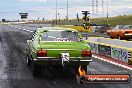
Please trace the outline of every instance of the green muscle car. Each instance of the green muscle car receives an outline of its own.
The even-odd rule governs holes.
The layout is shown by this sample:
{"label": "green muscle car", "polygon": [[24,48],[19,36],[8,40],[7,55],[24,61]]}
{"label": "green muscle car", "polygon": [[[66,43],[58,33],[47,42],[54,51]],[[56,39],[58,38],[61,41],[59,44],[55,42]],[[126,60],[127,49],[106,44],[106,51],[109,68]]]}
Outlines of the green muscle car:
{"label": "green muscle car", "polygon": [[92,60],[91,47],[83,40],[81,36],[76,30],[68,28],[52,27],[43,27],[45,28],[40,28],[36,30],[33,35],[32,34],[31,40],[27,40],[27,49],[26,47],[27,54],[26,63],[27,65],[32,67],[32,72],[33,76],[38,76],[42,73],[42,69],[47,66],[47,67],[52,66],[60,66],[65,67],[63,66],[71,67],[76,69],[81,65],[84,70],[88,69],[87,68],[87,64],[88,66],[90,61],[91,62]]}

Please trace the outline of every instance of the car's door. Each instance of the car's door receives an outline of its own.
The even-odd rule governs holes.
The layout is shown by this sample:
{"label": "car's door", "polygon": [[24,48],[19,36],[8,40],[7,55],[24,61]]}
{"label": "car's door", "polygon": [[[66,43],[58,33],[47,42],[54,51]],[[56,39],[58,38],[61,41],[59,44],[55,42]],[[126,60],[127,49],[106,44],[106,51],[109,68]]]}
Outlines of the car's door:
{"label": "car's door", "polygon": [[120,29],[118,28],[113,28],[115,29],[111,30],[111,37],[114,38],[118,38],[119,36]]}

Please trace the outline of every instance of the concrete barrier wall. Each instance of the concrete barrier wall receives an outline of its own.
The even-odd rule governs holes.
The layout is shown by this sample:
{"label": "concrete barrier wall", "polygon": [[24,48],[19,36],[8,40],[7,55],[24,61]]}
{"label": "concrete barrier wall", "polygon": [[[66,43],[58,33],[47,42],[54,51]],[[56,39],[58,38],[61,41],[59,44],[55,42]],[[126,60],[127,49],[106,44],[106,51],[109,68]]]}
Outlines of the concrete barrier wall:
{"label": "concrete barrier wall", "polygon": [[92,51],[93,53],[98,54],[109,57],[113,59],[128,63],[128,61],[132,61],[132,48],[128,48],[119,46],[112,45],[103,43],[91,41],[87,41],[88,44],[92,47]]}
{"label": "concrete barrier wall", "polygon": [[88,43],[92,48],[92,52],[98,54],[98,43],[88,42]]}
{"label": "concrete barrier wall", "polygon": [[103,44],[98,44],[98,54],[103,55],[109,57],[111,57],[111,46]]}
{"label": "concrete barrier wall", "polygon": [[116,47],[112,47],[111,45],[111,58],[125,62],[128,62],[129,59],[130,61],[132,56],[131,55],[131,51],[132,50],[123,48],[119,47],[121,48]]}

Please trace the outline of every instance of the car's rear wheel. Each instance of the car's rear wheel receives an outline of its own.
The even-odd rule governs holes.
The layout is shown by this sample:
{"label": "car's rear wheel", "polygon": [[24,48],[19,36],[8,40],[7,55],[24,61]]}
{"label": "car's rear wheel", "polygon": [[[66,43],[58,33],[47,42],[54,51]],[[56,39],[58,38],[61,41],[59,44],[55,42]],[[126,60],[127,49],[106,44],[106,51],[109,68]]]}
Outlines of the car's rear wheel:
{"label": "car's rear wheel", "polygon": [[42,72],[42,66],[37,65],[36,63],[32,63],[32,75],[35,77],[41,76]]}

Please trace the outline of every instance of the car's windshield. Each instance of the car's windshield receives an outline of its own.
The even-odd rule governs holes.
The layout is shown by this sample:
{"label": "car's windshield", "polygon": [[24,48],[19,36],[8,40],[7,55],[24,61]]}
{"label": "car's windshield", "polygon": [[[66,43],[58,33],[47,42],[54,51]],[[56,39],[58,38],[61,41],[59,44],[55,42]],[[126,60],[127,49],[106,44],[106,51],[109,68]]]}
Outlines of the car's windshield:
{"label": "car's windshield", "polygon": [[41,41],[80,41],[80,39],[77,32],[67,31],[46,31],[48,32],[44,32],[41,37]]}

